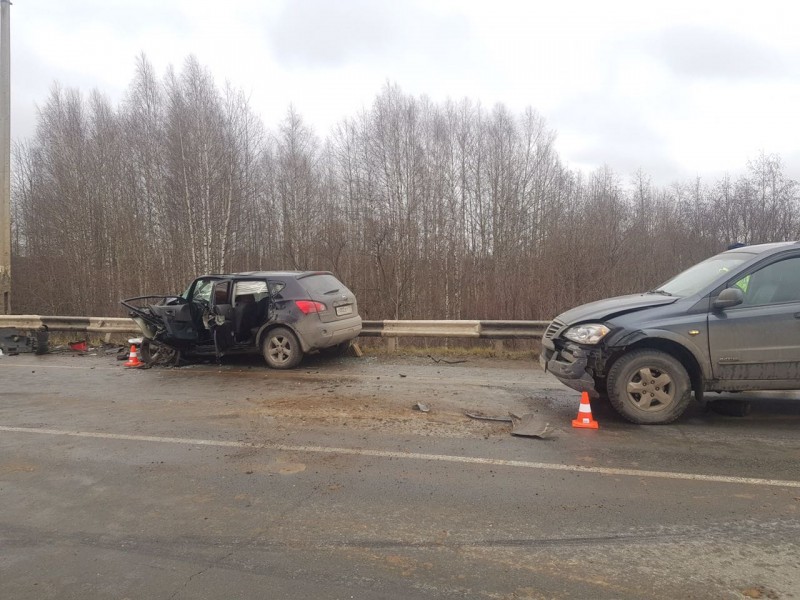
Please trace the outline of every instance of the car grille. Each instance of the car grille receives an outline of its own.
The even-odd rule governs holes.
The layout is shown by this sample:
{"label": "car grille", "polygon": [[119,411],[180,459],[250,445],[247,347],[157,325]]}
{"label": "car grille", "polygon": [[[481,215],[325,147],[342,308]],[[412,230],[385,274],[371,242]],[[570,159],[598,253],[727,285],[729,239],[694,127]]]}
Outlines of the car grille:
{"label": "car grille", "polygon": [[553,339],[559,331],[563,328],[565,324],[558,320],[553,320],[546,329],[543,337],[546,339]]}

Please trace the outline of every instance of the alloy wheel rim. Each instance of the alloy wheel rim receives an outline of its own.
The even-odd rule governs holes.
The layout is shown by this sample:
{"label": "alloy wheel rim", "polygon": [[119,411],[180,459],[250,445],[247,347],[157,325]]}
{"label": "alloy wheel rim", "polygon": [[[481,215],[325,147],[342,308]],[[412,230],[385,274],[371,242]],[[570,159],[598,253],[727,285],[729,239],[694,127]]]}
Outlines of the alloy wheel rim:
{"label": "alloy wheel rim", "polygon": [[290,357],[292,349],[289,340],[285,337],[281,336],[277,336],[272,338],[271,337],[269,353],[272,358],[277,362],[286,362]]}
{"label": "alloy wheel rim", "polygon": [[663,410],[674,402],[674,388],[672,378],[664,371],[650,367],[644,367],[637,370],[629,379],[626,388],[629,399],[640,409],[649,412]]}

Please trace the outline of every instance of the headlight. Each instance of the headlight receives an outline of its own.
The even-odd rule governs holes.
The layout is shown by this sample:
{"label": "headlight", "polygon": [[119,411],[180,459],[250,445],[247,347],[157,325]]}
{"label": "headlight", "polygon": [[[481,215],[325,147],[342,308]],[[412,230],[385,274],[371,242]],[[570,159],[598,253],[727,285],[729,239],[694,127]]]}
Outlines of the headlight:
{"label": "headlight", "polygon": [[589,323],[575,326],[570,328],[563,334],[565,338],[577,343],[592,345],[599,343],[603,338],[609,332],[609,328],[601,324]]}

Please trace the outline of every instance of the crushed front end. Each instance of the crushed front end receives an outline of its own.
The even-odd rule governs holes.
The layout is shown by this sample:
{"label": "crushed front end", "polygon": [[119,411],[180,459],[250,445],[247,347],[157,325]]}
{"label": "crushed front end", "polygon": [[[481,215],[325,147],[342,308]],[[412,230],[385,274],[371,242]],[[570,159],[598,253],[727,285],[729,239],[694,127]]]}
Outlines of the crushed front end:
{"label": "crushed front end", "polygon": [[121,304],[129,310],[129,316],[141,330],[144,338],[169,345],[171,341],[169,333],[170,328],[163,307],[175,301],[175,296],[142,296],[122,300]]}
{"label": "crushed front end", "polygon": [[[595,343],[581,344],[564,337],[564,333],[576,329],[555,318],[548,326],[542,339],[542,346],[540,356],[540,364],[545,372],[550,373],[565,385],[577,391],[589,393],[591,397],[597,397],[602,390],[598,390],[597,382],[605,377],[605,365],[608,358],[604,347],[592,338],[587,338]],[[604,325],[596,325],[599,329],[601,338],[609,331]]]}

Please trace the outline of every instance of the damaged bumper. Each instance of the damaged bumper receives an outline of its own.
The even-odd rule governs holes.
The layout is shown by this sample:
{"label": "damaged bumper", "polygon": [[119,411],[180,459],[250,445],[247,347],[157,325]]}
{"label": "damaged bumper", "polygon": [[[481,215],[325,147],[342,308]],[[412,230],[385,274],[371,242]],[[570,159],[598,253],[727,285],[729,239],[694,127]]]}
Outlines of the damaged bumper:
{"label": "damaged bumper", "polygon": [[14,355],[21,353],[34,353],[38,355],[47,353],[49,349],[49,334],[46,329],[42,329],[34,331],[30,331],[13,328],[0,328],[0,354]]}
{"label": "damaged bumper", "polygon": [[591,357],[590,352],[574,344],[570,344],[561,349],[557,349],[551,342],[549,344],[543,343],[540,359],[540,364],[545,372],[550,373],[565,385],[579,392],[588,392],[591,397],[598,397],[594,379],[587,370]]}

